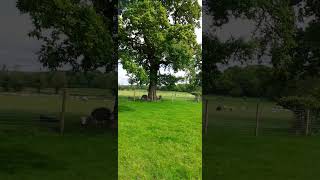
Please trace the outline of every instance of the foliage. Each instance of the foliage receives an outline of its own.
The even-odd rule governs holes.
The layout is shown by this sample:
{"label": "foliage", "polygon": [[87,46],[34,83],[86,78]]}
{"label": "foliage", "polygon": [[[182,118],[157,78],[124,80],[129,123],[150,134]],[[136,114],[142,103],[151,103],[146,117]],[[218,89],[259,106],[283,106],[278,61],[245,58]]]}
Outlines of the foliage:
{"label": "foliage", "polygon": [[302,109],[307,110],[305,109],[316,110],[320,110],[320,104],[319,100],[314,98],[315,97],[305,97],[291,96],[287,96],[289,97],[284,97],[280,99],[279,98],[278,104],[285,108],[292,110],[298,109]]}
{"label": "foliage", "polygon": [[298,17],[296,15],[293,8],[298,5],[301,1],[272,1],[252,0],[248,1],[220,0],[215,1],[207,1],[205,11],[212,19],[213,31],[226,24],[229,23],[230,19],[242,20],[246,19],[253,23],[254,23],[254,29],[247,41],[241,38],[235,39],[232,35],[229,39],[222,41],[216,33],[210,34],[206,34],[204,38],[204,68],[204,72],[209,69],[209,73],[204,74],[204,79],[208,78],[208,82],[205,82],[204,87],[212,88],[215,76],[210,79],[210,72],[217,72],[217,64],[227,64],[235,60],[241,62],[252,60],[259,62],[260,58],[266,55],[271,57],[271,64],[274,70],[272,75],[274,78],[281,79],[283,83],[281,86],[285,86],[287,80],[292,78],[292,73],[291,68],[295,63],[295,52],[297,47],[299,49],[296,37],[298,29],[296,25]]}
{"label": "foliage", "polygon": [[126,5],[120,18],[119,29],[119,34],[120,46],[119,50],[121,62],[126,70],[140,80],[149,82],[149,98],[153,100],[156,95],[156,87],[158,83],[159,71],[160,68],[169,68],[175,71],[188,69],[189,65],[194,63],[195,59],[196,50],[199,46],[196,41],[194,30],[198,24],[198,20],[200,16],[200,7],[196,0],[183,1],[181,4],[179,1],[158,1],[145,0],[141,1],[131,1]]}
{"label": "foliage", "polygon": [[55,90],[55,93],[58,94],[60,89],[64,88],[65,86],[66,88],[66,84],[67,82],[66,77],[64,72],[54,72],[52,75],[51,79],[50,80],[51,84]]}
{"label": "foliage", "polygon": [[253,41],[247,42],[242,39],[236,39],[232,38],[224,42],[223,42],[217,37],[204,34],[203,37],[203,67],[202,65],[203,81],[204,93],[210,93],[210,89],[214,88],[214,83],[217,79],[218,75],[220,74],[218,66],[220,64],[228,64],[229,60],[233,58],[241,62],[247,61],[253,58],[252,54],[253,55],[256,50],[256,43]]}
{"label": "foliage", "polygon": [[[55,75],[58,73],[52,72],[22,72],[6,71],[4,72],[0,72],[0,87],[2,87],[3,91],[21,91],[21,88],[32,88],[36,89],[39,94],[40,92],[46,88],[54,88],[58,85],[59,89],[65,85],[66,87],[71,88],[90,88],[107,89],[111,89],[115,87],[113,83],[118,76],[113,73],[104,73],[97,71],[86,73],[68,71],[62,72],[57,72],[64,75]],[[57,78],[59,82],[63,81],[65,83],[58,83],[53,79]]]}
{"label": "foliage", "polygon": [[274,81],[272,81],[272,68],[266,66],[258,65],[251,65],[253,66],[241,67],[235,66],[227,69],[219,74],[214,83],[214,86],[208,90],[216,94],[236,96],[261,97],[259,96],[267,97],[271,97],[276,94],[270,94],[266,93],[266,89],[273,88]]}
{"label": "foliage", "polygon": [[114,64],[117,64],[112,59],[112,54],[114,50],[111,34],[113,13],[107,18],[103,12],[109,8],[104,5],[112,5],[108,3],[103,3],[100,1],[92,1],[92,3],[76,0],[54,0],[50,1],[34,0],[18,0],[17,5],[18,9],[23,13],[28,13],[31,17],[34,27],[34,28],[29,35],[40,40],[44,43],[39,52],[39,60],[44,66],[54,70],[67,64],[71,66],[76,70],[82,70],[86,71],[90,70],[94,70],[99,67],[103,67],[107,70],[113,70]]}
{"label": "foliage", "polygon": [[33,80],[34,84],[32,85],[36,88],[37,88],[39,94],[42,91],[40,90],[46,87],[47,87],[48,83],[47,81],[47,77],[45,73],[35,73],[34,78],[33,76]]}
{"label": "foliage", "polygon": [[183,77],[176,77],[172,75],[159,75],[158,85],[161,87],[163,87],[167,90],[171,91],[175,90],[176,85],[178,82],[183,80]]}

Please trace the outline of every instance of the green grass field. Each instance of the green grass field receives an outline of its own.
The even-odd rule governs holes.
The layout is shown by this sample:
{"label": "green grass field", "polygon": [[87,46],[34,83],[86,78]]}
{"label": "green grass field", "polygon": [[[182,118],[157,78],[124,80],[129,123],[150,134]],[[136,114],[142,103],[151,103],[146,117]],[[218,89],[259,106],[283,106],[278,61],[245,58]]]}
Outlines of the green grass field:
{"label": "green grass field", "polygon": [[0,180],[31,180],[38,179],[55,180],[59,179],[64,180],[82,180],[93,179],[98,180],[113,179],[117,179],[117,139],[113,132],[107,131],[103,129],[97,129],[93,127],[86,129],[80,128],[80,116],[88,115],[93,108],[104,106],[112,108],[113,104],[112,99],[82,101],[69,97],[67,101],[65,123],[65,133],[62,137],[51,125],[38,123],[39,114],[45,114],[58,116],[61,108],[61,99],[59,96],[35,95],[16,95],[0,94]]}
{"label": "green grass field", "polygon": [[[260,133],[258,137],[254,137],[255,127],[255,115],[257,99],[249,99],[209,96],[209,121],[208,134],[203,137],[203,179],[235,180],[233,179],[241,180],[255,179],[264,180],[303,180],[307,179],[311,180],[315,180],[319,179],[320,173],[318,169],[320,165],[320,158],[318,155],[320,151],[320,141],[319,136],[306,137],[302,136],[296,136],[288,132],[292,118],[292,114],[286,111],[274,112],[271,110],[275,103],[266,100],[262,100],[262,109]],[[223,104],[230,107],[233,107],[233,111],[216,111],[216,106]],[[249,109],[241,110],[242,106],[247,106]]]}
{"label": "green grass field", "polygon": [[[185,93],[177,93],[177,97],[172,103],[171,98],[172,92],[158,92],[158,94],[163,95],[164,100],[159,102],[151,102],[131,101],[125,96],[133,96],[133,91],[119,91],[119,150],[119,179],[123,180],[132,179],[201,179],[202,171],[202,157],[201,126],[201,103],[194,102],[189,98],[193,97]],[[140,95],[146,92],[140,92]]]}
{"label": "green grass field", "polygon": [[[169,100],[180,100],[193,99],[195,98],[192,94],[185,92],[166,91],[165,91],[157,91],[157,96],[162,96],[162,98]],[[123,90],[119,91],[119,96],[128,97],[134,97],[135,94],[136,99],[140,99],[142,95],[146,95],[148,91],[139,89],[137,90]]]}

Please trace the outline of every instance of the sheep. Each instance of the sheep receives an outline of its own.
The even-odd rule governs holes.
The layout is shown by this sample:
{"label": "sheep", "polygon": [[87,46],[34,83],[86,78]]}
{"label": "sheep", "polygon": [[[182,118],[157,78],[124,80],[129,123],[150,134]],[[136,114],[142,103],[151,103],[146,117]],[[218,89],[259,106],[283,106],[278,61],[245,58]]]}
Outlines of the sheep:
{"label": "sheep", "polygon": [[149,99],[147,95],[142,95],[141,98],[142,101],[148,101]]}
{"label": "sheep", "polygon": [[88,101],[89,100],[88,97],[81,97],[80,99],[83,101]]}
{"label": "sheep", "polygon": [[91,123],[95,123],[97,127],[100,124],[102,126],[107,123],[108,126],[112,126],[113,124],[113,119],[111,111],[107,108],[102,107],[94,109],[88,117],[84,117],[84,116],[80,118],[82,128],[87,126]]}
{"label": "sheep", "polygon": [[46,115],[40,115],[39,120],[42,122],[57,122],[60,120],[58,118]]}

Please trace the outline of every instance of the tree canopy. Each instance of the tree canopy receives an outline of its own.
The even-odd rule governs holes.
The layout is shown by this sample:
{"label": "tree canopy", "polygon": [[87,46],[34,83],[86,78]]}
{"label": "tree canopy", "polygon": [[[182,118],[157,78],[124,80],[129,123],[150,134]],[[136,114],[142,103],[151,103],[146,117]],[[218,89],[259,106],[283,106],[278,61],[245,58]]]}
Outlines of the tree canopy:
{"label": "tree canopy", "polygon": [[[29,34],[31,37],[35,37],[43,42],[40,50],[38,53],[39,60],[43,66],[55,71],[59,68],[67,66],[71,66],[74,71],[83,71],[85,72],[103,69],[106,72],[116,72],[118,62],[117,49],[118,51],[117,36],[117,14],[118,0],[27,0],[17,0],[17,7],[21,13],[27,13],[30,15],[34,28]],[[116,79],[112,79],[114,85],[113,92],[115,99],[114,110],[116,120],[118,111],[117,86]]]}
{"label": "tree canopy", "polygon": [[159,1],[144,0],[140,1],[128,1],[124,7],[119,22],[119,37],[120,45],[119,50],[121,62],[128,73],[132,74],[142,81],[147,81],[149,85],[148,97],[152,100],[156,98],[156,87],[158,83],[159,72],[160,68],[171,69],[175,71],[183,70],[187,69],[196,63],[196,55],[197,51],[200,47],[196,41],[195,28],[199,25],[199,21],[201,9],[197,0],[193,0]]}
{"label": "tree canopy", "polygon": [[[230,60],[235,58],[238,60],[245,61],[249,59],[258,59],[264,56],[270,57],[274,76],[282,80],[284,86],[293,79],[304,74],[308,76],[311,74],[316,75],[319,71],[319,41],[316,35],[319,30],[319,5],[318,1],[312,0],[286,0],[282,1],[272,0],[268,1],[260,0],[245,0],[241,1],[227,0],[209,0],[205,2],[206,12],[212,18],[213,30],[221,27],[232,19],[247,19],[254,23],[254,30],[251,34],[250,40],[236,39],[231,36],[229,40],[223,41],[215,34],[208,35],[204,37],[204,67],[211,68],[218,72],[217,63],[228,64]],[[213,84],[214,79],[203,77],[208,80],[204,86],[209,86]]]}
{"label": "tree canopy", "polygon": [[41,49],[38,53],[40,62],[46,67],[55,70],[69,64],[74,70],[81,71],[79,70],[88,71],[103,67],[107,71],[113,71],[117,63],[112,56],[116,49],[112,37],[114,9],[115,1],[111,1],[93,0],[89,1],[73,0],[17,0],[17,8],[23,13],[28,13],[31,17],[34,28],[29,35],[38,39],[43,42]]}

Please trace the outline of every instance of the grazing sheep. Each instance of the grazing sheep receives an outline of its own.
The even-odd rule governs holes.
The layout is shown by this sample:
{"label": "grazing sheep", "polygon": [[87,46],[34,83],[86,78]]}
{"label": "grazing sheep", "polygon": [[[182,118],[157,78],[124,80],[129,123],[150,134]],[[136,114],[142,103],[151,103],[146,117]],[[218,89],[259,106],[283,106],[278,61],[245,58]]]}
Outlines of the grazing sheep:
{"label": "grazing sheep", "polygon": [[88,118],[84,116],[80,118],[81,122],[81,126],[83,127],[87,126],[88,122]]}
{"label": "grazing sheep", "polygon": [[83,101],[88,101],[89,100],[88,97],[81,97],[80,99]]}
{"label": "grazing sheep", "polygon": [[148,101],[149,99],[147,95],[142,95],[141,100],[144,101]]}
{"label": "grazing sheep", "polygon": [[223,110],[228,111],[233,111],[233,107],[231,106],[223,106]]}
{"label": "grazing sheep", "polygon": [[[142,95],[141,98],[142,101],[150,101],[150,98],[146,95]],[[160,96],[162,95],[158,96],[156,100],[162,100],[162,96]]]}
{"label": "grazing sheep", "polygon": [[110,110],[106,108],[102,107],[101,108],[97,108],[93,110],[91,114],[91,118],[95,121],[97,125],[100,124],[102,124],[102,127],[105,123],[106,124],[109,126],[113,123],[111,123],[111,114],[112,114]]}
{"label": "grazing sheep", "polygon": [[97,108],[92,111],[90,115],[91,116],[85,117],[85,116],[80,118],[80,123],[82,127],[86,127],[90,124],[93,123],[97,126],[99,125],[104,126],[106,123],[109,127],[113,126],[113,114],[109,109],[102,107],[101,108]]}
{"label": "grazing sheep", "polygon": [[103,108],[98,108],[93,110],[91,114],[91,115],[98,123],[102,123],[103,124],[108,121],[110,121],[111,113],[111,111],[109,109],[105,108],[101,107]]}
{"label": "grazing sheep", "polygon": [[46,115],[40,115],[39,119],[40,119],[41,122],[57,122],[60,120],[58,118]]}
{"label": "grazing sheep", "polygon": [[222,105],[222,107],[220,104],[218,107],[217,105],[216,111],[225,111],[230,110],[228,111],[233,111],[234,108],[232,107]]}

